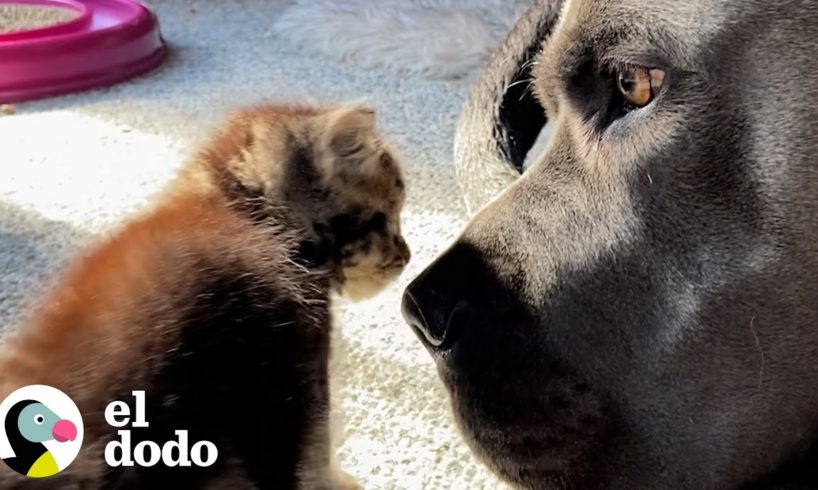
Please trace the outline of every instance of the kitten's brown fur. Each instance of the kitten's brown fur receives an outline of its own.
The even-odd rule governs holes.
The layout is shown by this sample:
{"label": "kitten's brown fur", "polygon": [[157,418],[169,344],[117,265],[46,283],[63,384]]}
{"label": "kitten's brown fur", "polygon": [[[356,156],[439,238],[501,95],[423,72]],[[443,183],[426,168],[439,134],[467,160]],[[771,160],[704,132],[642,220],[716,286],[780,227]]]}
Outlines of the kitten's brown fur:
{"label": "kitten's brown fur", "polygon": [[[318,108],[267,106],[239,112],[186,169],[155,206],[78,259],[42,302],[40,311],[10,340],[0,358],[0,399],[21,386],[44,383],[65,391],[77,404],[85,422],[85,441],[79,458],[64,472],[50,480],[56,486],[143,488],[195,487],[340,489],[349,487],[332,468],[327,431],[328,392],[327,379],[330,322],[328,304],[332,288],[355,298],[373,295],[400,273],[410,256],[400,232],[399,214],[404,200],[403,178],[391,152],[384,148],[374,129],[374,114],[368,109],[345,107]],[[173,439],[173,429],[189,429],[191,442],[203,439],[215,442],[220,452],[218,464],[208,469],[109,469],[101,453],[116,431],[104,422],[104,408],[113,400],[133,401],[129,393],[137,388],[147,390],[149,429],[133,429],[133,438],[161,442]],[[26,484],[0,463],[0,486]],[[40,488],[46,482],[30,480]]]}

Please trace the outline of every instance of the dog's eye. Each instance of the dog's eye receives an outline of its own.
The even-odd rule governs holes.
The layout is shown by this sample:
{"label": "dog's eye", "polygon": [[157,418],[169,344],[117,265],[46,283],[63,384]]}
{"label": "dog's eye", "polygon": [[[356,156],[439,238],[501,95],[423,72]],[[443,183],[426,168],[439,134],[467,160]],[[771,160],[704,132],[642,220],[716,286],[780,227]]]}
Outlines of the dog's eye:
{"label": "dog's eye", "polygon": [[640,66],[630,66],[619,71],[617,75],[617,86],[627,102],[636,107],[642,108],[651,102],[661,89],[665,79],[665,71],[657,68],[648,68]]}

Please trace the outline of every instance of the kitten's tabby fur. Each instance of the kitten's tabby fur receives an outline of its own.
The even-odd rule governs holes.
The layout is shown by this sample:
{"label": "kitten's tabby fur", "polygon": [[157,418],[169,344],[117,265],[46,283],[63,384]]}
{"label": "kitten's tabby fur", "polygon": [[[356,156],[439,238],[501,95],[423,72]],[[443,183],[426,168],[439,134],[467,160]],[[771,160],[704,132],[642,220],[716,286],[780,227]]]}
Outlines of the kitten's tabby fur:
{"label": "kitten's tabby fur", "polygon": [[[50,480],[54,487],[344,489],[355,485],[333,467],[328,438],[328,365],[330,325],[329,300],[332,288],[354,299],[373,295],[400,273],[410,257],[400,232],[399,214],[405,197],[401,170],[376,133],[374,112],[364,108],[342,106],[321,108],[266,106],[238,113],[184,170],[155,206],[77,260],[41,305],[40,311],[11,339],[0,356],[0,400],[15,389],[28,384],[47,384],[63,390],[77,403],[85,422],[85,441],[79,457],[68,470]],[[104,420],[105,405],[114,400],[132,401],[131,390],[146,390],[149,429],[133,429],[134,445],[141,439],[161,443],[174,438],[173,429],[189,429],[191,441],[214,441],[220,452],[217,464],[207,469],[108,468],[103,461],[103,446],[117,434]],[[27,484],[0,463],[0,487]],[[39,489],[48,481],[28,481]]]}

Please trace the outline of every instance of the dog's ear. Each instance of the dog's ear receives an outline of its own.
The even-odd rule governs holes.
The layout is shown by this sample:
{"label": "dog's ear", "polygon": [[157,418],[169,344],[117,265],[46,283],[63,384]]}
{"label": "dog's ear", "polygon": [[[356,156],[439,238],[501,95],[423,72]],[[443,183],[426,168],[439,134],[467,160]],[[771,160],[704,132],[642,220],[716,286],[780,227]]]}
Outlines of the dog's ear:
{"label": "dog's ear", "polygon": [[455,139],[455,162],[459,181],[464,192],[467,205],[471,210],[476,210],[502,190],[522,172],[525,158],[547,121],[545,113],[530,89],[532,61],[539,54],[543,42],[551,35],[559,17],[563,0],[536,0],[529,10],[518,22],[505,41],[494,53],[479,77],[461,114]]}
{"label": "dog's ear", "polygon": [[374,109],[363,106],[346,106],[333,111],[330,115],[324,139],[326,147],[336,155],[342,157],[351,156],[363,148],[366,141],[375,131],[376,118]]}

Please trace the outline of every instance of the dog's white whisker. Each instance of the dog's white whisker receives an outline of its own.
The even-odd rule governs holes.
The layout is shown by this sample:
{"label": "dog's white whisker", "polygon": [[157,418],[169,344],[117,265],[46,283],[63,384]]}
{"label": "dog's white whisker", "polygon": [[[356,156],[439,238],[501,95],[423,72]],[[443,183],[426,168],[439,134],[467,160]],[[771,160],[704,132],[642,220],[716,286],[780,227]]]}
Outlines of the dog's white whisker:
{"label": "dog's white whisker", "polygon": [[756,331],[754,327],[754,323],[755,315],[753,315],[750,321],[750,329],[755,339],[755,343],[759,351],[760,355],[760,362],[758,384],[758,388],[761,389],[763,381],[763,375],[765,360],[765,355],[760,343],[760,341]]}

